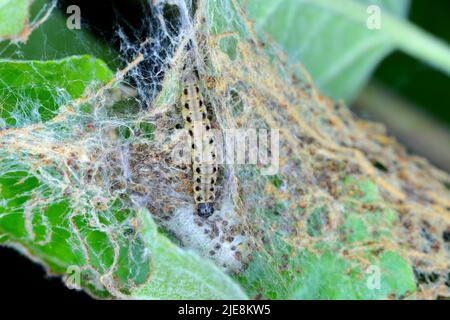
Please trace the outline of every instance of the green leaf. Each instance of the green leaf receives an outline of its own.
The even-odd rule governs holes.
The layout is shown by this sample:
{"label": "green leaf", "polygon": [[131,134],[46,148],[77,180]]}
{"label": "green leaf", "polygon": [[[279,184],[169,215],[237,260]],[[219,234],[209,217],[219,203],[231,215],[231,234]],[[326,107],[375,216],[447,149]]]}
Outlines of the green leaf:
{"label": "green leaf", "polygon": [[149,273],[149,263],[143,243],[136,232],[128,232],[133,229],[130,222],[133,216],[132,212],[122,210],[120,202],[103,202],[104,209],[99,210],[94,199],[86,198],[84,207],[70,199],[72,192],[88,198],[81,187],[73,181],[70,184],[70,189],[63,193],[48,182],[38,179],[44,176],[53,174],[56,180],[63,181],[62,172],[56,169],[54,163],[46,167],[42,164],[37,172],[33,172],[31,166],[24,161],[19,161],[20,153],[8,155],[3,152],[0,156],[0,237],[2,244],[19,248],[35,260],[43,263],[50,273],[69,276],[68,269],[75,268],[80,274],[80,283],[76,284],[96,296],[101,297],[110,296],[107,285],[113,282],[115,288],[126,294],[132,287],[144,283]]}
{"label": "green leaf", "polygon": [[20,127],[30,123],[49,120],[54,117],[60,107],[81,96],[87,87],[95,83],[104,83],[112,79],[113,73],[103,61],[89,56],[75,56],[60,60],[44,61],[24,61],[0,60],[0,119],[7,127]]}
{"label": "green leaf", "polygon": [[[258,30],[268,33],[287,53],[291,63],[301,62],[311,74],[315,84],[327,94],[335,98],[350,100],[366,81],[378,63],[390,52],[396,47],[385,30],[369,30],[366,25],[367,14],[365,10],[371,3],[381,6],[383,15],[387,11],[404,18],[408,10],[409,0],[347,1],[273,0],[254,1],[250,0],[244,1],[247,6],[250,17],[256,20],[256,26]],[[352,19],[351,14],[361,15],[359,20]],[[348,15],[341,13],[348,11]],[[340,7],[340,12],[335,8]]]}
{"label": "green leaf", "polygon": [[[108,64],[111,68],[116,69],[119,65],[121,61],[118,57],[118,53],[104,42],[91,34],[86,26],[82,24],[81,29],[69,29],[66,24],[69,15],[62,10],[55,8],[52,9],[52,0],[36,0],[32,2],[30,11],[31,21],[40,21],[41,24],[29,34],[26,42],[19,42],[12,45],[9,41],[0,42],[0,58],[23,60],[55,60],[64,58],[75,55],[83,55],[88,54],[100,58]],[[18,7],[14,7],[14,10],[18,10]]]}
{"label": "green leaf", "polygon": [[[291,63],[301,62],[311,74],[316,85],[325,93],[333,98],[351,101],[370,76],[377,64],[387,55],[397,48],[417,58],[450,74],[450,49],[447,44],[409,23],[405,20],[410,4],[410,0],[379,0],[375,1],[361,0],[242,0],[248,10],[248,14],[256,21],[256,27],[262,36],[266,32],[288,55]],[[380,9],[381,29],[369,30],[366,23],[371,13],[367,9],[370,5],[378,5]]]}
{"label": "green leaf", "polygon": [[117,199],[108,198],[107,190],[95,190],[84,185],[80,169],[83,162],[76,150],[70,159],[64,156],[64,147],[72,146],[83,126],[83,116],[80,112],[55,123],[45,122],[58,114],[60,107],[81,96],[89,87],[110,81],[114,74],[101,60],[88,56],[76,56],[54,61],[22,61],[0,60],[0,93],[1,115],[7,126],[22,127],[30,123],[43,122],[40,126],[29,126],[13,130],[7,128],[1,131],[0,148],[0,240],[3,244],[19,248],[29,256],[43,264],[50,273],[70,277],[69,269],[79,274],[76,285],[99,297],[126,295],[132,288],[145,282],[149,273],[149,259],[140,236],[134,230],[131,223],[134,214]]}
{"label": "green leaf", "polygon": [[323,208],[316,209],[307,220],[308,234],[318,240],[313,252],[309,249],[290,246],[284,241],[281,233],[275,234],[271,244],[272,250],[270,255],[264,252],[257,253],[254,260],[246,271],[236,278],[252,297],[262,293],[264,297],[275,299],[397,299],[411,297],[416,293],[415,278],[410,264],[396,252],[384,249],[386,241],[394,240],[392,234],[393,225],[398,217],[393,210],[359,212],[353,208],[354,203],[373,204],[382,200],[375,184],[370,181],[348,178],[343,181],[342,192],[351,194],[352,198],[345,204],[345,212],[342,216],[343,221],[338,226],[340,237],[327,239],[322,230],[329,221],[329,212]]}
{"label": "green leaf", "polygon": [[139,299],[246,299],[246,295],[239,286],[210,261],[200,257],[194,252],[182,249],[175,245],[163,235],[158,232],[156,226],[147,210],[142,210],[138,212],[138,217],[141,227],[141,231],[146,247],[150,251],[152,269],[151,276],[146,284],[132,292],[131,297]]}
{"label": "green leaf", "polygon": [[21,34],[24,31],[28,17],[28,11],[30,3],[29,0],[0,0],[0,41],[4,39],[10,39]]}
{"label": "green leaf", "polygon": [[[410,267],[398,254],[389,251],[382,254],[379,259],[372,259],[373,264],[364,269],[359,266],[355,266],[355,262],[341,258],[329,251],[328,251],[320,256],[316,256],[309,253],[305,253],[300,255],[299,265],[303,266],[299,273],[299,277],[293,286],[291,298],[298,299],[385,299],[389,298],[394,299],[409,297],[416,291],[413,273]],[[379,276],[379,279],[371,278]]]}

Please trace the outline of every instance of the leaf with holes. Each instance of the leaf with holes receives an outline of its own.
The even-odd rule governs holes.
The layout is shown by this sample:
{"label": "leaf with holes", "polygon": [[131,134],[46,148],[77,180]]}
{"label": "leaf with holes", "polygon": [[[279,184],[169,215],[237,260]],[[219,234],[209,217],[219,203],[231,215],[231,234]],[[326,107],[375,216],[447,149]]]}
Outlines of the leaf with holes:
{"label": "leaf with holes", "polygon": [[4,126],[11,127],[19,127],[33,122],[46,121],[52,118],[57,112],[60,107],[82,95],[89,85],[96,83],[104,83],[112,79],[113,74],[104,62],[98,59],[86,56],[74,56],[59,60],[45,61],[24,61],[0,60],[0,128],[2,121]]}

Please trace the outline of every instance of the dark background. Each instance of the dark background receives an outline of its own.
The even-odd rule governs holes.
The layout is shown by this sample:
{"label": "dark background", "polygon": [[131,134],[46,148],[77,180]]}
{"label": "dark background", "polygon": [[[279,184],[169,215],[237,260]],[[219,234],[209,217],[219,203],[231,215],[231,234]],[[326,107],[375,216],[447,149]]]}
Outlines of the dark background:
{"label": "dark background", "polygon": [[[423,110],[429,113],[448,127],[450,127],[450,77],[402,53],[395,52],[384,60],[374,74],[374,78],[399,95],[405,97]],[[21,299],[25,296],[52,301],[71,299],[76,300],[85,300],[90,299],[86,294],[65,288],[60,278],[47,277],[44,269],[19,253],[10,248],[0,247],[0,280],[2,292],[10,298],[16,298]],[[125,32],[141,28],[142,15],[144,11],[139,1],[127,1],[123,0],[107,1],[89,1],[59,0],[59,7],[65,9],[68,5],[75,4],[82,8],[83,23],[97,36],[110,42],[115,46],[119,47],[119,41],[114,35],[117,21],[129,23],[129,27],[125,27]],[[450,42],[450,0],[413,0],[409,18],[419,26],[446,41]],[[114,9],[110,3],[114,2]]]}
{"label": "dark background", "polygon": [[[429,66],[403,53],[395,52],[383,61],[374,74],[374,79],[379,81],[391,90],[406,98],[420,108],[429,113],[450,128],[450,79],[448,75],[444,74]],[[413,0],[409,16],[411,21],[418,25],[422,28],[448,43],[450,40],[450,0]]]}
{"label": "dark background", "polygon": [[[21,301],[25,298],[36,300],[45,300],[51,302],[68,299],[80,301],[90,300],[89,296],[83,292],[68,289],[63,283],[60,277],[53,277],[47,276],[43,267],[34,263],[28,258],[11,248],[0,247],[0,297],[5,297],[9,300]],[[3,309],[9,307],[2,302],[2,313],[4,313]]]}

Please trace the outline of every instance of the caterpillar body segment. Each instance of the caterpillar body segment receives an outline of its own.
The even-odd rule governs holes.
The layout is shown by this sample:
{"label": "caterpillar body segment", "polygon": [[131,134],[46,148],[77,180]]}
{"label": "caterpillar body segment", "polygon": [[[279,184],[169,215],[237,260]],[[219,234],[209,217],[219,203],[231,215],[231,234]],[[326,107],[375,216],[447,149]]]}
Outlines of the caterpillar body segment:
{"label": "caterpillar body segment", "polygon": [[197,76],[192,72],[188,72],[183,78],[183,90],[181,98],[181,103],[182,115],[184,119],[184,127],[188,132],[191,140],[191,159],[193,174],[193,181],[192,185],[196,206],[197,214],[202,217],[206,218],[210,216],[214,213],[215,190],[215,186],[217,179],[217,170],[216,151],[215,144],[207,111],[201,94]]}

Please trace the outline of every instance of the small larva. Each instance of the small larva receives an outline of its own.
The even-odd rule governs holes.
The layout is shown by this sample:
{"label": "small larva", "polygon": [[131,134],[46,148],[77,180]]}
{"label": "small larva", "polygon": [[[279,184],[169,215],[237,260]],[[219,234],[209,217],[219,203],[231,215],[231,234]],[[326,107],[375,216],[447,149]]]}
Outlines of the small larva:
{"label": "small larva", "polygon": [[206,218],[212,215],[214,211],[215,190],[215,186],[217,179],[217,173],[216,152],[214,140],[206,108],[199,88],[198,79],[192,71],[186,73],[183,79],[183,90],[181,98],[181,107],[184,120],[184,129],[188,132],[192,142],[191,147],[191,155],[193,175],[193,184],[194,200],[196,204],[197,215]]}

